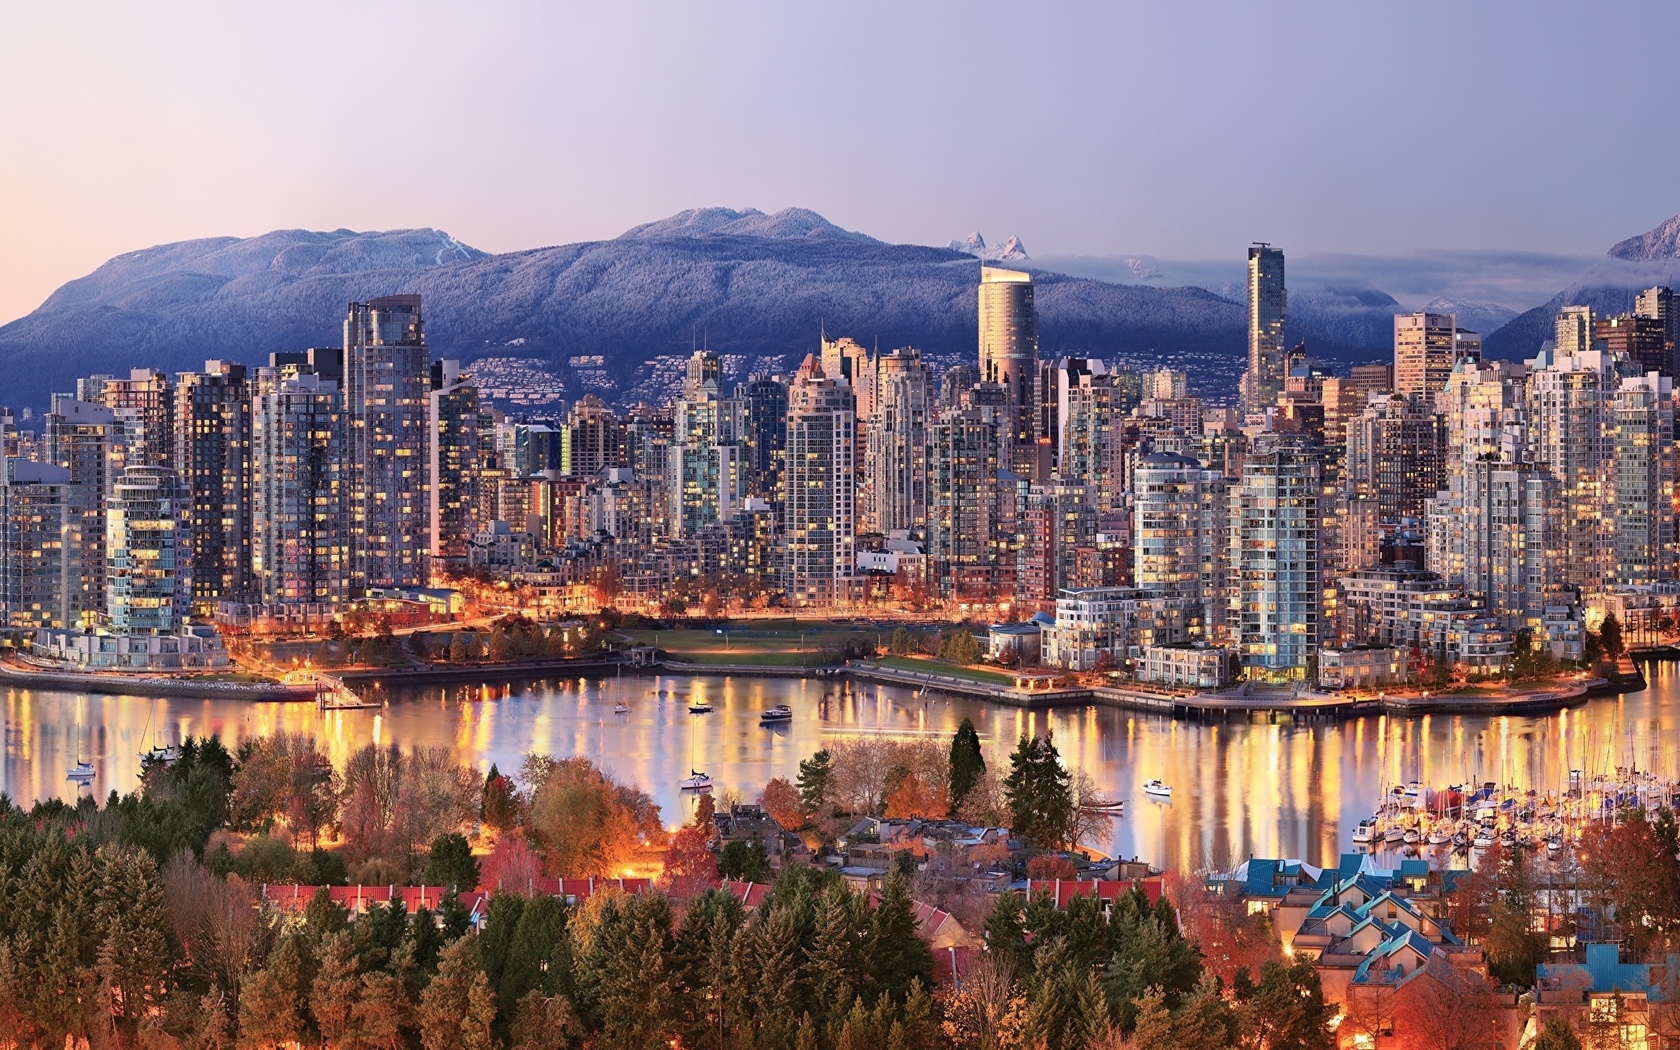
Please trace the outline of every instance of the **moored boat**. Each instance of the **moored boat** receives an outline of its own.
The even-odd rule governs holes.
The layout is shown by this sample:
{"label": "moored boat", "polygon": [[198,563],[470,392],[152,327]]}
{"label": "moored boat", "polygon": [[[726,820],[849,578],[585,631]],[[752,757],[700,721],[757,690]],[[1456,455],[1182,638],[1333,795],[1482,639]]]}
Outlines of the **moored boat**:
{"label": "moored boat", "polygon": [[709,790],[713,785],[712,779],[708,774],[691,769],[691,776],[679,781],[679,789],[686,791],[694,791]]}
{"label": "moored boat", "polygon": [[786,704],[779,704],[772,708],[762,711],[760,718],[761,724],[768,724],[791,721],[793,716],[792,708]]}
{"label": "moored boat", "polygon": [[1171,798],[1173,789],[1158,779],[1150,779],[1145,782],[1144,790],[1147,795],[1163,798]]}

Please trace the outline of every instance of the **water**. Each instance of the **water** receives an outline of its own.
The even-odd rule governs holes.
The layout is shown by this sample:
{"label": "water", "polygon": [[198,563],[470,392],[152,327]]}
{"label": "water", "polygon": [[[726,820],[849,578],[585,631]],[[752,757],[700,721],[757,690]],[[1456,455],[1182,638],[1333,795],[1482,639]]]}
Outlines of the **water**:
{"label": "water", "polygon": [[[471,766],[515,771],[527,751],[584,755],[655,796],[669,825],[687,818],[694,800],[676,787],[691,767],[711,773],[720,790],[751,800],[771,776],[795,777],[798,762],[829,742],[866,733],[947,740],[963,716],[975,721],[992,767],[1004,766],[1018,736],[1050,730],[1068,765],[1090,772],[1109,797],[1129,799],[1108,851],[1168,866],[1226,865],[1250,856],[1288,856],[1323,862],[1350,848],[1351,830],[1387,788],[1413,779],[1438,786],[1475,779],[1557,791],[1571,768],[1602,770],[1631,765],[1680,778],[1680,666],[1651,664],[1649,689],[1548,716],[1372,718],[1334,724],[1190,723],[1095,706],[1035,713],[960,699],[920,701],[909,690],[816,680],[662,677],[530,682],[507,686],[379,691],[391,701],[384,709],[321,713],[313,705],[133,698],[19,689],[0,692],[0,787],[20,803],[78,794],[64,773],[81,756],[97,766],[94,794],[134,788],[143,749],[215,732],[231,743],[281,728],[314,733],[337,762],[368,741],[447,746]],[[796,711],[791,726],[760,727],[759,711],[785,701]],[[1171,803],[1145,799],[1142,783],[1157,776],[1175,788]],[[690,715],[685,707],[696,696],[717,705],[712,714]],[[611,710],[620,699],[632,706],[627,716]]]}

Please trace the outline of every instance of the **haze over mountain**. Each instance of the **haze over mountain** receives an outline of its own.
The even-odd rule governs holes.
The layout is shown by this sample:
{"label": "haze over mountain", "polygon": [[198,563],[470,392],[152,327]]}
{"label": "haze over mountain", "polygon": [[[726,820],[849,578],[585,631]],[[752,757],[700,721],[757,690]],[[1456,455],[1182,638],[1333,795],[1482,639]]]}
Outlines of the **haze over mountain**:
{"label": "haze over mountain", "polygon": [[[527,358],[560,375],[570,397],[592,389],[621,400],[657,370],[658,359],[685,356],[699,337],[730,359],[733,376],[790,370],[815,343],[820,327],[884,347],[915,345],[939,368],[974,357],[977,257],[1025,266],[1035,273],[1043,355],[1081,354],[1187,368],[1201,392],[1216,398],[1232,394],[1246,354],[1241,258],[1191,264],[1139,256],[1029,261],[1018,237],[991,249],[978,233],[947,248],[885,243],[797,207],[774,213],[705,207],[637,226],[616,238],[491,255],[432,228],[377,232],[281,230],[249,238],[218,237],[167,244],[121,255],[55,291],[35,312],[0,328],[6,404],[41,407],[80,376],[149,367],[181,372],[217,356],[259,365],[274,351],[337,343],[345,302],[401,292],[422,293],[433,352],[468,362],[491,356]],[[1636,290],[1666,277],[1680,249],[1680,216],[1597,259],[1513,253],[1416,253],[1401,257],[1342,256],[1290,258],[1289,341],[1305,341],[1312,356],[1334,363],[1386,358],[1391,352],[1392,314],[1401,309],[1452,309],[1462,325],[1483,332],[1489,356],[1531,357],[1564,304],[1578,301],[1606,310],[1627,309]],[[1567,281],[1566,289],[1543,300],[1545,283]]]}

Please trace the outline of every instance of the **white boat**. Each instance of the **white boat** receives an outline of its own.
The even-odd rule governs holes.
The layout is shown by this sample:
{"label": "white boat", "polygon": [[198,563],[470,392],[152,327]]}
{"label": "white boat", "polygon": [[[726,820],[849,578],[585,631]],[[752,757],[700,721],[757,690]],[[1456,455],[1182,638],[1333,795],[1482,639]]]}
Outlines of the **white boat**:
{"label": "white boat", "polygon": [[1386,830],[1383,836],[1383,841],[1387,844],[1397,844],[1403,841],[1405,834],[1405,829],[1398,826],[1392,826]]}
{"label": "white boat", "polygon": [[1443,827],[1437,827],[1428,834],[1426,840],[1430,845],[1435,846],[1447,844],[1451,842],[1452,836],[1450,830]]}
{"label": "white boat", "polygon": [[622,702],[620,702],[614,705],[614,714],[628,714],[630,710],[630,706]]}
{"label": "white boat", "polygon": [[1171,798],[1173,789],[1158,779],[1150,779],[1144,783],[1144,792],[1148,795],[1164,798]]}
{"label": "white boat", "polygon": [[688,707],[688,711],[695,714],[704,713],[710,713],[713,709],[713,705],[703,700],[699,700],[691,703]]}
{"label": "white boat", "polygon": [[785,704],[781,704],[761,712],[761,724],[788,722],[792,721],[793,715],[791,707]]}
{"label": "white boat", "polygon": [[84,761],[79,761],[76,765],[67,771],[67,780],[85,785],[90,783],[96,778],[96,770],[90,762]]}
{"label": "white boat", "polygon": [[1419,833],[1416,829],[1407,829],[1403,835],[1403,842],[1410,845],[1414,845],[1418,843],[1421,837]]}
{"label": "white boat", "polygon": [[1495,841],[1495,837],[1490,830],[1482,830],[1477,832],[1472,842],[1472,847],[1479,850],[1491,847]]}
{"label": "white boat", "polygon": [[1373,818],[1367,818],[1358,823],[1352,833],[1352,841],[1356,843],[1369,843],[1375,835],[1377,821]]}
{"label": "white boat", "polygon": [[678,782],[681,790],[688,791],[692,790],[697,791],[710,790],[713,784],[712,779],[708,774],[691,770],[691,776]]}
{"label": "white boat", "polygon": [[179,757],[179,749],[173,746],[153,746],[145,751],[139,752],[139,757],[144,768],[160,764],[168,766],[175,763]]}
{"label": "white boat", "polygon": [[1080,809],[1085,812],[1096,813],[1118,813],[1122,811],[1125,804],[1125,800],[1106,800],[1094,799],[1080,804]]}

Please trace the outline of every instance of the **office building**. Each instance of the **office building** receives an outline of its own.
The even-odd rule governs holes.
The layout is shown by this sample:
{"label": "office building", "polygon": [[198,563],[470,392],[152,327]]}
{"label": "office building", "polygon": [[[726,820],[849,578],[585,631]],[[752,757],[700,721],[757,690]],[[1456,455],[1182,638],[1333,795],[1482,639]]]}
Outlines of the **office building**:
{"label": "office building", "polygon": [[[1396,314],[1394,318],[1394,391],[1401,395],[1416,395],[1427,399],[1444,387],[1455,363],[1460,359],[1455,315],[1424,312]],[[1479,342],[1475,353],[1479,360]]]}

